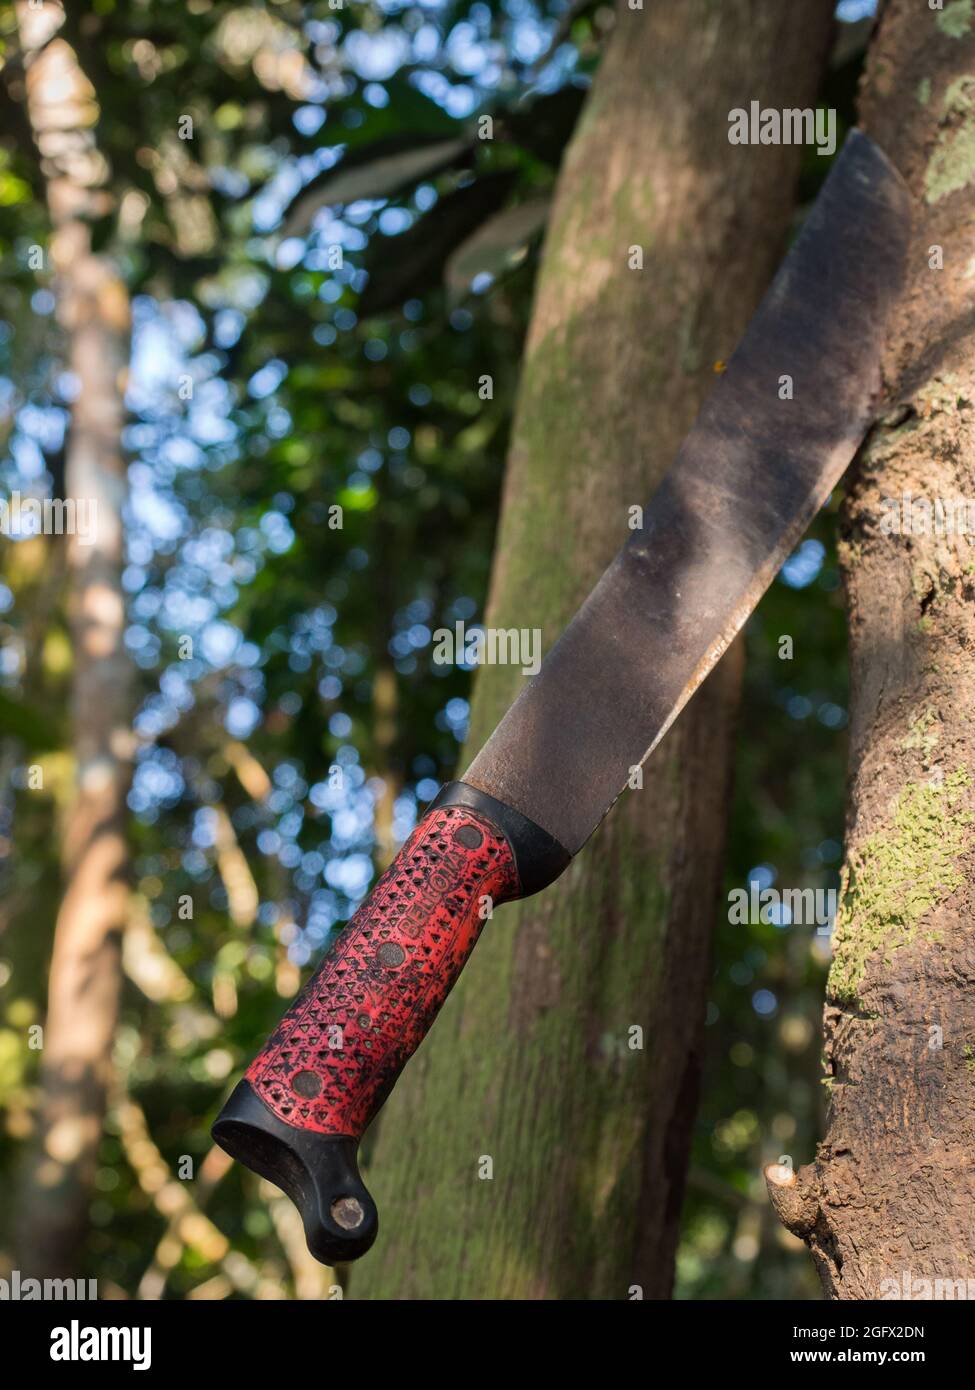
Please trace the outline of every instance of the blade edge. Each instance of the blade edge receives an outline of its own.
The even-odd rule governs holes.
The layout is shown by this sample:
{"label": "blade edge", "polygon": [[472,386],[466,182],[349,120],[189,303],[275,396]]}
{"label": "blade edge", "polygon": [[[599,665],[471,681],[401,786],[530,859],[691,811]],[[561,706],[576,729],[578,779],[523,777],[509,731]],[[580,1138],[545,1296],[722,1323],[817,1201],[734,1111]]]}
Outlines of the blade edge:
{"label": "blade edge", "polygon": [[[910,196],[898,172],[867,136],[852,132],[806,224],[750,323],[723,377],[709,397],[645,514],[644,529],[626,543],[463,776],[463,781],[515,807],[575,854],[625,788],[630,770],[649,756],[735,636],[852,459],[874,414],[885,325],[903,274],[908,241]],[[768,373],[788,361],[811,401],[790,416],[768,397]],[[642,601],[678,642],[678,655],[669,661],[659,635],[633,609]],[[621,687],[616,712],[607,707],[605,726],[592,719],[591,700],[610,702],[611,686],[601,665],[615,672]],[[701,622],[688,631],[679,580],[691,587]],[[630,641],[629,654],[615,650],[607,626]],[[787,465],[776,462],[779,437],[790,443]],[[763,505],[755,489],[770,484],[773,499]],[[725,603],[715,608],[709,590],[719,584]],[[737,520],[745,537],[731,546],[731,529]],[[632,649],[642,642],[659,666]],[[817,403],[817,389],[831,400],[825,411]],[[712,458],[719,462],[715,477],[708,474]]]}

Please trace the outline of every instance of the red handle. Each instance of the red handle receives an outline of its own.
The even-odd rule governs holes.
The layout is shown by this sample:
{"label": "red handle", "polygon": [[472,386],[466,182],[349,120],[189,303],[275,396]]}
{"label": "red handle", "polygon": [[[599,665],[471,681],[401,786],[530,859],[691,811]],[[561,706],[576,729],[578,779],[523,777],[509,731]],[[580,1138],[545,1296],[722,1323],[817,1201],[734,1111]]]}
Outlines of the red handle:
{"label": "red handle", "polygon": [[569,853],[541,828],[480,790],[459,782],[446,786],[393,863],[342,932],[221,1111],[212,1129],[215,1140],[233,1156],[286,1191],[300,1209],[310,1252],[329,1265],[361,1256],[376,1238],[379,1213],[357,1170],[358,1141],[423,1038],[456,980],[494,906],[540,889],[559,875],[569,862]]}
{"label": "red handle", "polygon": [[505,836],[484,817],[462,806],[430,811],[341,934],[246,1074],[252,1088],[275,1115],[291,1126],[321,1134],[359,1138],[383,1102],[402,1069],[427,1032],[471,952],[491,907],[517,896],[520,885],[513,855]]}

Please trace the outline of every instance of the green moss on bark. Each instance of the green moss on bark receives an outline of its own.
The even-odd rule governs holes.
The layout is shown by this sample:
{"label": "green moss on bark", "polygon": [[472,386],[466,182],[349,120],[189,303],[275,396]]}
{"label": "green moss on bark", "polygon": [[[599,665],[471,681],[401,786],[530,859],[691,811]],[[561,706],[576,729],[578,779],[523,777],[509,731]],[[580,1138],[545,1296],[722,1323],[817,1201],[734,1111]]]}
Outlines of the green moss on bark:
{"label": "green moss on bark", "polygon": [[971,30],[973,15],[973,0],[953,0],[943,10],[936,15],[936,23],[939,30],[948,37],[956,39],[962,38]]}
{"label": "green moss on bark", "polygon": [[953,81],[946,91],[943,104],[943,114],[935,148],[925,171],[925,197],[928,204],[934,204],[953,193],[965,188],[975,175],[975,76],[966,74]]}
{"label": "green moss on bark", "polygon": [[889,953],[921,937],[934,941],[936,932],[924,932],[923,921],[931,910],[949,897],[965,880],[958,860],[971,843],[970,826],[974,817],[962,805],[971,778],[964,766],[939,783],[910,783],[896,800],[890,829],[875,832],[853,851],[845,867],[834,941],[834,957],[827,986],[830,997],[839,1002],[859,1003],[859,993],[868,963],[879,952]]}

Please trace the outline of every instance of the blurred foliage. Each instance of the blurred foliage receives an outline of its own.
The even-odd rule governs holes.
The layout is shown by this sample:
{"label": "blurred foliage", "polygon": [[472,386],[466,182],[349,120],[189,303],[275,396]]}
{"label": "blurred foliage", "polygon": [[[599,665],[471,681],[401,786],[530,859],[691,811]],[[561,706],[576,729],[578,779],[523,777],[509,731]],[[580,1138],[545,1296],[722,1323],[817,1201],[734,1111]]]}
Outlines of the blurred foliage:
{"label": "blurred foliage", "polygon": [[[110,168],[110,200],[93,236],[124,271],[135,311],[129,406],[128,647],[141,679],[132,814],[134,890],[115,1096],[102,1147],[87,1270],[108,1291],[171,1297],[294,1296],[316,1292],[281,1206],[248,1172],[219,1165],[207,1133],[227,1087],[298,987],[300,970],[327,945],[454,764],[466,727],[470,672],[431,662],[431,631],[483,613],[503,465],[546,203],[612,14],[605,5],[533,0],[357,3],[98,0],[69,10],[60,36],[74,47],[98,97],[97,143]],[[818,1036],[826,947],[808,928],[731,927],[719,913],[707,1083],[697,1133],[679,1270],[680,1297],[812,1296],[815,1286],[806,1258],[767,1213],[759,1166],[784,1151],[808,1158],[819,1126]],[[73,775],[67,734],[71,660],[64,615],[64,552],[57,536],[0,541],[0,1172],[9,1198],[36,1103],[37,1059],[27,1029],[41,1018],[59,879],[58,844]],[[833,884],[842,830],[845,685],[844,624],[832,553],[832,517],[816,523],[822,549],[802,552],[753,618],[727,887],[761,865],[788,886]],[[0,495],[63,495],[64,435],[72,396],[47,268],[34,269],[30,249],[47,245],[43,176],[24,115],[24,77],[12,4],[0,6]],[[850,71],[833,73],[844,120],[852,120]],[[11,1200],[0,1209],[0,1259],[9,1261]],[[191,1157],[190,1214],[171,1196]],[[826,171],[814,157],[802,187],[809,199]],[[778,660],[780,633],[794,635],[794,659]]]}

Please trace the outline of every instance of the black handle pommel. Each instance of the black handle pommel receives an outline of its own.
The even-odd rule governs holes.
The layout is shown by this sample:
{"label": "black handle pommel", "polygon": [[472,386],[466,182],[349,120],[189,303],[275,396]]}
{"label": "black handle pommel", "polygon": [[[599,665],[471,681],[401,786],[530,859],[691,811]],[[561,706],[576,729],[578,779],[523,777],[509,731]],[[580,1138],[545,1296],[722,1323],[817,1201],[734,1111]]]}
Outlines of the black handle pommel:
{"label": "black handle pommel", "polygon": [[318,1261],[330,1265],[359,1258],[372,1246],[378,1230],[378,1211],[360,1176],[357,1159],[358,1141],[352,1137],[326,1135],[289,1126],[272,1113],[257,1096],[247,1080],[239,1082],[212,1129],[214,1140],[230,1155],[283,1190],[299,1209],[309,1250]]}

